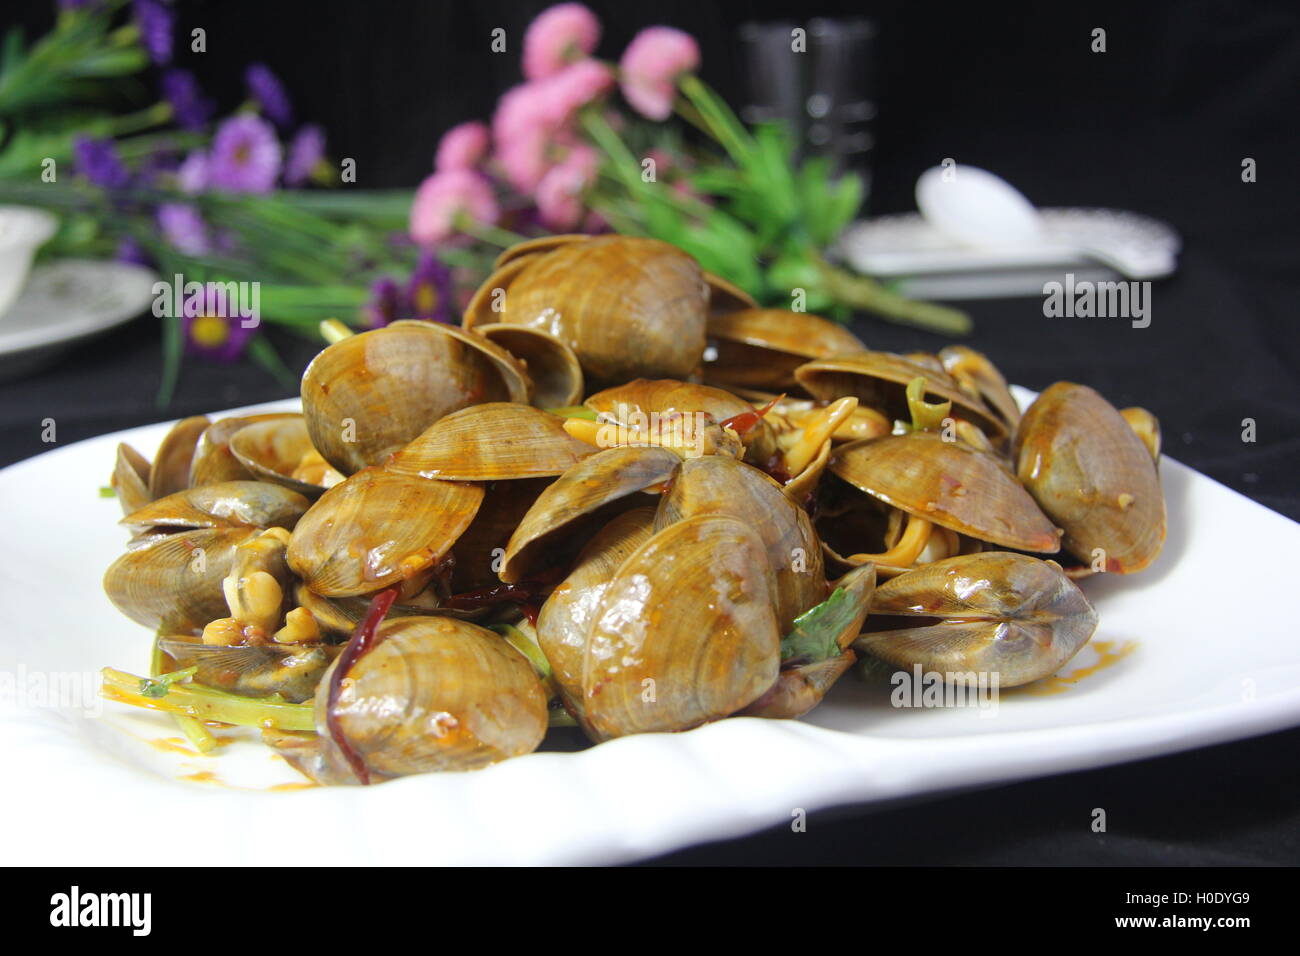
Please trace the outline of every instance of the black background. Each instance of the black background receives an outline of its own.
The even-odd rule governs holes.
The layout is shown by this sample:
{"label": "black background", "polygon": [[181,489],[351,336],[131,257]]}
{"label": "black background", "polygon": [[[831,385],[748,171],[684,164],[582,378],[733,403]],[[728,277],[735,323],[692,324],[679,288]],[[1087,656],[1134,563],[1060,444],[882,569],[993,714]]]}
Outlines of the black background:
{"label": "black background", "polygon": [[[656,22],[694,32],[704,52],[703,75],[736,103],[743,99],[737,27],[743,20],[867,15],[878,21],[879,114],[871,212],[909,211],[915,177],[945,157],[995,170],[1041,205],[1107,206],[1144,212],[1174,224],[1186,241],[1177,275],[1154,286],[1151,327],[1133,330],[1123,319],[1044,319],[1039,298],[967,303],[978,327],[972,343],[990,354],[1012,380],[1037,389],[1061,378],[1091,383],[1118,405],[1143,404],[1162,418],[1166,452],[1286,515],[1300,519],[1296,477],[1300,459],[1300,338],[1296,334],[1300,132],[1300,8],[1293,3],[1064,4],[756,3],[659,0],[654,3],[591,3],[606,25],[600,54],[615,59],[637,29]],[[781,827],[758,837],[676,853],[671,862],[1146,864],[1296,863],[1300,856],[1300,730],[1188,754],[890,808],[814,815],[804,835]],[[300,116],[326,125],[332,155],[355,157],[360,188],[412,185],[428,172],[439,133],[454,122],[488,116],[496,96],[518,80],[518,52],[524,26],[546,3],[334,2],[306,3],[180,2],[181,26],[207,29],[208,53],[178,55],[228,111],[240,102],[243,65],[256,59],[269,63],[291,88]],[[76,348],[46,370],[0,385],[0,464],[41,452],[41,419],[56,418],[61,443],[131,425],[282,396],[284,391],[257,369],[187,364],[175,403],[166,415],[152,406],[160,366],[157,329],[144,319],[111,336]],[[1250,592],[1253,541],[1225,542],[1224,579],[1205,583],[1204,600],[1275,601],[1286,614],[1286,596]],[[861,319],[854,330],[874,348],[936,348],[940,341],[923,333]],[[50,21],[48,4],[9,4],[1,17],[40,30]],[[292,365],[301,369],[314,349],[288,338],[279,341]],[[1109,812],[1109,833],[1092,834],[1089,813],[1099,805]],[[490,30],[505,27],[511,52],[489,53]],[[1094,27],[1107,29],[1107,53],[1089,51]],[[1241,162],[1257,161],[1258,182],[1242,183]],[[1244,418],[1257,421],[1257,442],[1242,442]]]}

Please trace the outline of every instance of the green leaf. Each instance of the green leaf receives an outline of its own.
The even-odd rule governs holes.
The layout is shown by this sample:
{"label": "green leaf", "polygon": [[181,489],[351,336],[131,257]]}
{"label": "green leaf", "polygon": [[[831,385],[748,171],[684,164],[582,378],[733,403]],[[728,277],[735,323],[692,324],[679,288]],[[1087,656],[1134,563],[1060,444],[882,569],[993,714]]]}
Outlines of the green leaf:
{"label": "green leaf", "polygon": [[173,683],[187,681],[191,679],[197,671],[197,665],[182,670],[159,675],[154,678],[139,678],[139,692],[142,696],[152,699],[160,699],[168,694]]}
{"label": "green leaf", "polygon": [[812,663],[838,657],[842,652],[837,640],[860,611],[860,606],[845,588],[837,588],[827,599],[795,619],[792,631],[781,641],[781,658],[783,663]]}

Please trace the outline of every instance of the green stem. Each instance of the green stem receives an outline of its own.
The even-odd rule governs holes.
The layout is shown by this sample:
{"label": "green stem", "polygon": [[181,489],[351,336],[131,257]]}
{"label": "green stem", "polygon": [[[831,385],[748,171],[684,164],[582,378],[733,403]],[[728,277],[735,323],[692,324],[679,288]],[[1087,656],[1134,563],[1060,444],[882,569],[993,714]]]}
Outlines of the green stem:
{"label": "green stem", "polygon": [[973,330],[973,323],[967,314],[959,310],[923,301],[909,299],[887,290],[873,279],[852,274],[821,261],[817,261],[828,291],[836,301],[853,308],[864,310],[894,323],[913,326],[950,336],[966,336]]}
{"label": "green stem", "polygon": [[[174,720],[184,735],[200,753],[208,753],[217,747],[218,741],[207,729],[202,722],[192,717],[177,713],[172,715]],[[162,651],[155,639],[151,656],[150,677],[160,677],[164,672],[162,662]]]}
{"label": "green stem", "polygon": [[524,241],[525,237],[506,229],[489,224],[479,222],[466,215],[462,214],[455,220],[455,229],[479,240],[503,248],[508,248]]}

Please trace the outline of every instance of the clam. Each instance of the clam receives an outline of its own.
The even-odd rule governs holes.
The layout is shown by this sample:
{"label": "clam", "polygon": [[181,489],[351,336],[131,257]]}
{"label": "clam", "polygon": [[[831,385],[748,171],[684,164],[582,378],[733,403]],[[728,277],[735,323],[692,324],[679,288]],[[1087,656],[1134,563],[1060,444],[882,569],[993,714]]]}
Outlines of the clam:
{"label": "clam", "polygon": [[588,731],[596,740],[642,732],[685,730],[739,711],[768,689],[777,678],[781,638],[774,609],[775,583],[763,543],[756,533],[737,519],[725,515],[703,514],[672,524],[648,539],[621,564],[595,606],[586,638],[581,703]]}
{"label": "clam", "polygon": [[940,350],[938,357],[944,370],[956,381],[970,393],[979,396],[998,416],[1009,432],[1014,432],[1020,420],[1020,409],[1000,371],[984,354],[963,345],[951,345]]}
{"label": "clam", "polygon": [[[442,770],[470,770],[536,750],[548,726],[547,699],[538,676],[527,659],[496,634],[471,623],[448,617],[399,617],[378,625],[373,647],[357,659],[342,654],[330,668],[315,699],[315,720],[327,765],[341,778],[357,779],[349,771],[349,755],[359,760],[366,774],[388,777]],[[337,694],[326,694],[323,688],[333,684],[339,666],[348,667],[337,682]]]}
{"label": "clam", "polygon": [[809,313],[767,308],[751,308],[710,314],[707,327],[708,338],[713,348],[710,361],[706,362],[703,373],[707,380],[726,387],[734,386],[786,391],[796,387],[794,370],[809,360],[866,352],[866,346],[843,326]]}
{"label": "clam", "polygon": [[556,563],[558,555],[572,554],[574,550],[563,543],[566,532],[579,532],[592,522],[603,523],[618,510],[627,507],[626,500],[636,493],[662,484],[670,478],[682,460],[674,453],[658,447],[621,446],[600,451],[577,463],[541,493],[515,529],[507,544],[500,572],[503,581],[516,582],[539,570]]}
{"label": "clam", "polygon": [[778,628],[783,636],[791,627],[795,618],[825,598],[826,590],[822,551],[808,515],[784,493],[780,484],[757,469],[736,460],[716,455],[683,461],[670,487],[659,502],[655,524],[656,530],[663,530],[678,522],[707,514],[733,517],[752,530],[763,543],[768,567],[774,576],[773,596]]}
{"label": "clam", "polygon": [[327,491],[297,523],[287,553],[289,566],[313,592],[326,597],[345,597],[366,594],[419,577],[436,565],[470,524],[484,496],[483,488],[477,484],[431,480],[374,467],[357,473]]}
{"label": "clam", "polygon": [[595,452],[592,447],[567,435],[561,418],[530,406],[510,403],[488,403],[467,408],[443,418],[413,440],[391,459],[387,467],[393,471],[450,481],[486,481],[559,476],[573,464]]}
{"label": "clam", "polygon": [[576,718],[581,714],[582,681],[587,634],[596,607],[619,566],[638,548],[650,538],[654,531],[654,508],[643,507],[624,512],[613,519],[590,540],[579,555],[570,574],[553,590],[542,607],[535,626],[539,644],[548,661],[565,705]]}
{"label": "clam", "polygon": [[893,579],[877,588],[871,608],[873,628],[856,640],[854,647],[899,667],[946,674],[947,681],[968,680],[970,675],[997,675],[998,687],[1012,687],[1048,676],[1060,669],[1093,636],[1098,616],[1080,590],[1055,563],[1009,552],[987,552],[939,560]]}
{"label": "clam", "polygon": [[111,486],[115,492],[124,515],[128,515],[147,505],[153,499],[149,489],[149,475],[151,466],[148,460],[131,446],[125,443],[118,443],[115,465],[111,480]]}
{"label": "clam", "polygon": [[576,355],[568,345],[543,330],[528,326],[499,323],[487,323],[474,326],[473,331],[503,348],[522,363],[532,384],[531,402],[539,408],[561,408],[575,405],[581,401],[584,389],[582,370]]}
{"label": "clam", "polygon": [[224,525],[189,529],[177,533],[157,536],[123,554],[106,571],[103,581],[104,590],[114,605],[131,620],[148,628],[174,634],[197,633],[210,622],[225,615],[227,610],[223,584],[233,565],[237,546],[257,532],[255,528]]}
{"label": "clam", "polygon": [[253,415],[228,417],[218,420],[205,429],[200,438],[190,465],[189,486],[193,487],[233,480],[253,480],[256,476],[243,465],[230,450],[229,444],[232,436],[247,425],[283,419],[302,418],[294,413],[265,413]]}
{"label": "clam", "polygon": [[307,510],[309,503],[305,497],[283,486],[256,481],[228,481],[184,490],[153,501],[122,519],[121,524],[136,534],[143,534],[155,529],[166,530],[230,526],[292,528]]}
{"label": "clam", "polygon": [[292,415],[246,424],[231,435],[227,444],[232,455],[247,472],[259,480],[282,485],[312,499],[318,498],[327,488],[339,482],[343,476],[332,468],[316,451],[311,441],[304,417]]}
{"label": "clam", "polygon": [[237,646],[210,645],[185,637],[161,637],[158,646],[175,661],[177,668],[197,667],[194,680],[202,684],[249,697],[265,697],[276,693],[291,703],[303,702],[312,698],[332,657],[332,649],[320,644],[306,645],[285,645],[273,643]]}
{"label": "clam", "polygon": [[463,324],[468,330],[489,322],[536,327],[565,343],[576,354],[585,373],[596,381],[623,381],[640,376],[685,378],[697,367],[704,351],[708,288],[697,262],[682,250],[659,240],[619,236],[552,238],[506,252],[498,262],[498,270],[484,282],[467,307]]}
{"label": "clam", "polygon": [[1028,493],[994,456],[929,432],[915,432],[850,443],[835,450],[828,468],[837,476],[882,501],[916,517],[962,534],[1009,548],[1042,553],[1055,553],[1060,547],[1059,533]]}
{"label": "clam", "polygon": [[794,372],[797,382],[816,398],[829,401],[847,396],[858,397],[859,405],[878,410],[895,420],[910,418],[906,387],[917,378],[925,379],[923,398],[933,403],[952,402],[954,415],[970,420],[998,444],[1009,434],[1007,428],[979,397],[963,389],[932,357],[899,355],[883,352],[865,352],[856,354],[814,360],[798,367]]}
{"label": "clam", "polygon": [[336,341],[316,356],[305,371],[302,383],[302,400],[311,444],[345,476],[385,460],[445,415],[481,402],[527,401],[528,383],[520,366],[499,346],[450,326],[424,322],[403,321]]}
{"label": "clam", "polygon": [[1145,568],[1157,557],[1164,543],[1166,519],[1165,503],[1151,449],[1117,410],[1091,388],[1062,381],[1046,389],[1026,411],[1015,439],[1018,476],[1043,510],[1064,530],[1063,547],[1086,564],[1095,564],[1110,572],[1131,573]]}
{"label": "clam", "polygon": [[155,456],[149,475],[149,494],[152,499],[162,498],[189,487],[190,466],[200,437],[210,424],[209,419],[204,416],[195,416],[178,421],[164,438]]}
{"label": "clam", "polygon": [[[674,420],[700,413],[706,416],[704,430],[693,424],[685,430],[692,439],[705,441],[710,426],[732,423],[744,446],[745,459],[761,467],[767,465],[777,449],[773,432],[762,416],[756,414],[751,404],[720,388],[668,379],[637,379],[622,385],[606,389],[589,396],[584,405],[604,420],[619,423],[639,422],[650,426],[651,433],[671,431]],[[714,445],[726,444],[725,438],[714,438]]]}

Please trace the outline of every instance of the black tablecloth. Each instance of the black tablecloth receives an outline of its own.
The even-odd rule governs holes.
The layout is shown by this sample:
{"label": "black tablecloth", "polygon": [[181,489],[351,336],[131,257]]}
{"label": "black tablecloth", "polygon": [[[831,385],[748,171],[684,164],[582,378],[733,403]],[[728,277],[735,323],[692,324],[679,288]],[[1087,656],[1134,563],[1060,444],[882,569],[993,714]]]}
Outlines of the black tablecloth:
{"label": "black tablecloth", "polygon": [[[1294,176],[1300,45],[1294,8],[1278,3],[1245,11],[1206,2],[1159,7],[1037,8],[1033,14],[993,16],[981,8],[939,17],[926,5],[880,4],[886,80],[873,204],[877,212],[906,209],[916,173],[946,156],[991,167],[1011,179],[1039,205],[1104,205],[1152,214],[1174,223],[1187,241],[1176,277],[1155,284],[1151,327],[1137,330],[1120,319],[1044,318],[1041,298],[966,303],[978,325],[972,344],[990,354],[1013,381],[1038,390],[1060,378],[1092,384],[1119,406],[1141,404],[1163,421],[1166,453],[1293,519],[1300,519],[1300,437],[1297,239],[1300,199]],[[671,862],[1114,864],[1296,863],[1300,853],[1300,729],[1170,757],[891,806],[813,814],[801,835],[783,825],[766,834],[671,855]],[[173,405],[165,415],[152,405],[160,367],[154,320],[145,319],[69,352],[58,363],[25,379],[0,383],[0,464],[42,452],[42,419],[55,418],[60,444],[141,423],[285,396],[286,392],[257,368],[187,364]],[[468,116],[459,97],[375,98],[366,82],[371,58],[341,58],[326,76],[305,56],[301,63],[277,61],[320,116],[337,97],[338,138],[375,156],[364,168],[389,170],[370,186],[408,182],[425,167],[438,129]],[[750,4],[738,14],[694,1],[657,6],[656,16],[698,32],[706,51],[706,75],[725,89],[734,19],[748,15],[789,15],[788,3]],[[1291,595],[1258,594],[1251,589],[1251,566],[1260,541],[1223,541],[1224,572],[1204,585],[1201,601],[1273,602],[1289,621]],[[438,72],[486,68],[449,49],[448,58],[392,54],[419,89],[437,89]],[[862,319],[854,328],[873,348],[936,348],[935,337]],[[456,35],[528,19],[508,4],[450,5],[435,16],[480,18]],[[384,24],[343,3],[332,20],[313,18],[313,31],[343,33],[354,20]],[[644,23],[634,4],[596,6],[621,35]],[[242,16],[208,7],[211,31],[244,37]],[[250,35],[261,56],[272,57],[302,25],[295,20],[278,41],[273,33]],[[277,338],[292,368],[301,369],[315,348],[301,339]],[[425,30],[385,28],[385,48],[429,42]],[[1090,57],[1086,40],[1095,21],[1111,28],[1106,58]],[[828,3],[798,14],[858,12],[856,3]],[[1241,182],[1242,157],[1257,160],[1258,182]],[[1108,832],[1091,832],[1091,811],[1106,808]],[[1241,440],[1246,418],[1256,420],[1256,442]],[[1234,635],[1223,634],[1222,654],[1233,654]],[[1196,608],[1170,607],[1172,619]],[[339,37],[316,37],[323,48]]]}

